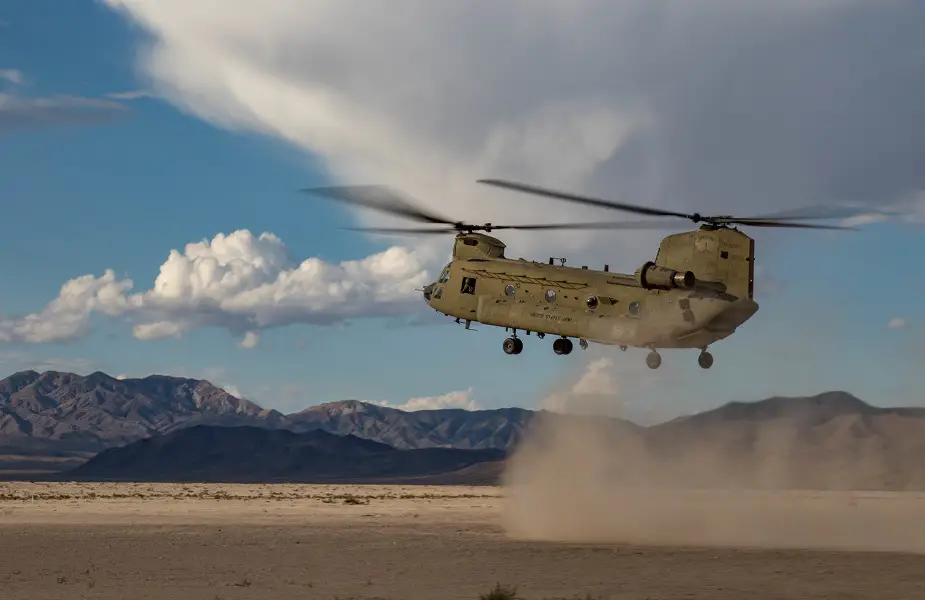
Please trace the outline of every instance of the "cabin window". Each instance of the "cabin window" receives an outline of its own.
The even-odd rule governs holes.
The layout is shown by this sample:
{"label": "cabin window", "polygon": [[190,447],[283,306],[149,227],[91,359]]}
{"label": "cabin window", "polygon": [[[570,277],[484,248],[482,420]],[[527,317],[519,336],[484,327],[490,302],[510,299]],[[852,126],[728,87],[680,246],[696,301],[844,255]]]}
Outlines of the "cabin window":
{"label": "cabin window", "polygon": [[550,289],[545,292],[545,297],[546,301],[550,303],[554,303],[556,299],[556,291],[552,289]]}
{"label": "cabin window", "polygon": [[474,239],[465,239],[464,238],[463,243],[468,246],[476,246],[478,245],[478,241]]}
{"label": "cabin window", "polygon": [[723,259],[728,259],[728,251],[721,251],[720,253],[720,257]]}
{"label": "cabin window", "polygon": [[586,299],[586,304],[589,310],[593,310],[598,307],[599,302],[597,297],[595,296],[591,296]]}
{"label": "cabin window", "polygon": [[640,305],[638,301],[632,301],[628,306],[629,313],[632,315],[638,315],[640,310]]}
{"label": "cabin window", "polygon": [[508,284],[505,288],[504,292],[506,296],[513,297],[516,293],[516,289],[514,285],[513,284]]}
{"label": "cabin window", "polygon": [[462,281],[461,292],[463,294],[475,294],[476,278],[472,277],[464,277]]}
{"label": "cabin window", "polygon": [[445,283],[449,280],[450,276],[450,269],[451,265],[449,263],[442,271],[438,280],[438,283]]}
{"label": "cabin window", "polygon": [[433,296],[436,300],[442,298],[442,294],[443,288],[438,286],[434,292]]}

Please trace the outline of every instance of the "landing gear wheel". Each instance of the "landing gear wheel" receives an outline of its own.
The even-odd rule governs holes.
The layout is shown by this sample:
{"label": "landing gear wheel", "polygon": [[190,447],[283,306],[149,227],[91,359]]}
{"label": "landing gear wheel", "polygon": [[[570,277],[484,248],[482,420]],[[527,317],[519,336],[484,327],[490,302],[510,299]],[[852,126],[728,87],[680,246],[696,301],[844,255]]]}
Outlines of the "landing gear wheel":
{"label": "landing gear wheel", "polygon": [[587,349],[589,344],[588,344],[587,340],[586,340],[582,338],[582,339],[579,340],[579,345],[583,351]]}
{"label": "landing gear wheel", "polygon": [[573,343],[567,338],[560,338],[555,340],[553,344],[553,348],[554,352],[558,355],[566,355],[570,354],[573,348]]}
{"label": "landing gear wheel", "polygon": [[714,360],[712,354],[706,351],[702,351],[698,358],[698,363],[701,368],[705,369],[709,369],[713,364]]}
{"label": "landing gear wheel", "polygon": [[505,353],[510,355],[513,354],[520,354],[523,348],[523,342],[518,338],[511,337],[506,339],[503,343],[503,349]]}
{"label": "landing gear wheel", "polygon": [[659,353],[653,350],[646,357],[646,362],[647,366],[651,369],[657,369],[661,364],[661,357]]}

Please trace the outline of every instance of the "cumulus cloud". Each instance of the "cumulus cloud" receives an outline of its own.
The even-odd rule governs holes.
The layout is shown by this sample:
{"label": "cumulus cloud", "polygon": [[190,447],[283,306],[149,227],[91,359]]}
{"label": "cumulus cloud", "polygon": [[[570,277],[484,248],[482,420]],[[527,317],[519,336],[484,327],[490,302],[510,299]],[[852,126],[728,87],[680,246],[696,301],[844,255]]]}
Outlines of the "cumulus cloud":
{"label": "cumulus cloud", "polygon": [[371,403],[379,405],[406,411],[432,410],[454,408],[469,410],[477,410],[480,408],[478,403],[473,399],[473,390],[471,387],[465,390],[450,392],[439,396],[412,398],[401,404],[396,405],[383,401],[374,401]]}
{"label": "cumulus cloud", "polygon": [[420,304],[421,296],[416,290],[430,279],[418,252],[397,246],[365,258],[333,264],[314,258],[296,262],[280,238],[268,232],[257,236],[243,229],[227,235],[219,234],[210,240],[187,244],[183,252],[172,249],[151,289],[132,294],[133,280],[118,280],[111,269],[101,276],[85,275],[64,283],[57,298],[39,312],[22,317],[0,320],[0,342],[50,342],[71,340],[86,334],[93,312],[132,321],[134,337],[144,340],[179,337],[198,327],[222,327],[243,338],[241,347],[252,348],[259,342],[258,330],[295,323],[328,324],[353,317],[399,315]]}
{"label": "cumulus cloud", "polygon": [[[151,34],[139,65],[153,90],[180,108],[220,126],[275,136],[322,158],[338,179],[389,182],[456,218],[485,222],[582,220],[601,217],[599,212],[479,187],[472,181],[485,176],[519,178],[658,206],[745,215],[831,201],[853,201],[876,206],[924,189],[925,119],[924,57],[919,50],[925,3],[850,0],[706,1],[692,3],[645,0],[611,1],[512,0],[499,3],[403,0],[376,5],[340,0],[250,2],[223,0],[104,1]],[[537,235],[514,232],[505,237],[525,253],[550,248],[581,252],[613,246],[615,235],[562,233]],[[656,237],[621,233],[618,239],[628,240],[622,261],[627,269],[650,257]],[[358,218],[378,222],[379,216],[363,213]]]}
{"label": "cumulus cloud", "polygon": [[61,288],[57,297],[46,305],[42,311],[18,318],[0,320],[0,342],[29,342],[34,343],[68,341],[84,336],[88,332],[90,316],[95,310],[111,316],[122,314],[127,304],[125,293],[131,288],[131,280],[117,281],[113,271],[108,270],[101,276],[85,275],[66,282]]}
{"label": "cumulus cloud", "polygon": [[890,320],[887,327],[891,330],[896,330],[905,328],[907,324],[906,319],[901,317],[895,317]]}

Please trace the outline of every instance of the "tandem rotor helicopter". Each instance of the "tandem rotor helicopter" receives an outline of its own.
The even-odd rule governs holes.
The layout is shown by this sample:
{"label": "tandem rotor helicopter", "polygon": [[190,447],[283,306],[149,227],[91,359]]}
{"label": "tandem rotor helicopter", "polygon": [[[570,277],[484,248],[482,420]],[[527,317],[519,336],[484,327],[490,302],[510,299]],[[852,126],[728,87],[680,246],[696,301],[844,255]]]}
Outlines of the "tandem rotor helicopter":
{"label": "tandem rotor helicopter", "polygon": [[652,221],[518,225],[472,224],[455,222],[418,207],[388,187],[372,185],[307,188],[303,192],[371,208],[431,225],[425,228],[350,228],[381,233],[456,234],[451,262],[444,267],[437,280],[422,289],[426,304],[469,328],[472,322],[504,328],[513,334],[502,343],[505,354],[520,355],[524,346],[518,331],[539,337],[556,336],[552,346],[557,355],[570,355],[576,338],[583,350],[591,343],[648,349],[646,364],[653,370],[661,365],[660,349],[699,349],[698,365],[707,370],[714,364],[707,347],[730,336],[760,308],[754,299],[755,241],[735,228],[735,224],[757,227],[847,229],[856,228],[796,222],[802,219],[824,219],[855,215],[805,210],[744,218],[691,214],[627,204],[498,179],[480,179],[479,183],[571,202],[652,216],[674,217],[700,224],[699,228],[663,237],[654,260],[646,262],[632,274],[611,272],[606,264],[603,270],[565,266],[565,258],[543,262],[505,257],[505,243],[487,233],[497,230],[646,229],[671,227],[666,222]]}

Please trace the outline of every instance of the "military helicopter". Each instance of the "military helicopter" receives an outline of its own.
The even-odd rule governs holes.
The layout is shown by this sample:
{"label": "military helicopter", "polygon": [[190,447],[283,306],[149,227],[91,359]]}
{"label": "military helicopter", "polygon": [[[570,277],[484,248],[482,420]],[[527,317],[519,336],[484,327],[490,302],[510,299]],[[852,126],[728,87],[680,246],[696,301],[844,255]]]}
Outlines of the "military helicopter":
{"label": "military helicopter", "polygon": [[349,228],[360,231],[405,234],[455,234],[452,258],[436,280],[421,290],[426,304],[469,329],[472,323],[503,327],[512,334],[503,343],[503,351],[510,355],[520,354],[525,346],[518,332],[539,337],[555,336],[552,347],[557,356],[571,354],[575,338],[584,351],[590,343],[647,349],[646,364],[653,370],[661,365],[660,349],[699,349],[698,366],[708,370],[714,363],[707,347],[730,336],[759,310],[754,298],[755,242],[734,226],[828,229],[856,229],[851,227],[802,223],[796,220],[834,218],[857,213],[838,214],[829,209],[814,213],[807,209],[752,217],[712,216],[651,208],[569,193],[501,179],[479,179],[481,184],[582,204],[652,216],[672,217],[699,224],[699,228],[663,237],[654,260],[645,262],[632,274],[611,272],[607,264],[602,270],[565,266],[566,259],[549,258],[547,262],[507,258],[503,241],[487,234],[495,230],[644,229],[669,227],[666,221],[637,221],[519,225],[473,224],[452,221],[422,208],[386,186],[370,185],[309,188],[300,191],[378,210],[429,224],[426,228]]}

